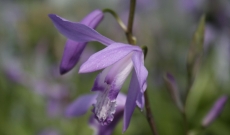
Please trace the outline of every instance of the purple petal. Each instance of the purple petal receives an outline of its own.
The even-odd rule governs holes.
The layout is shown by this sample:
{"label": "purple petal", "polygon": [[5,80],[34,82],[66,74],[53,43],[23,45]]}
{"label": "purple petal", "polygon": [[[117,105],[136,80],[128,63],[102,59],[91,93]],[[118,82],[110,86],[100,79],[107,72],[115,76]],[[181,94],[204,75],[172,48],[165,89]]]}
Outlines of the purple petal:
{"label": "purple petal", "polygon": [[[124,100],[122,100],[120,96],[119,98],[118,96],[119,100],[117,104],[116,99],[120,90],[121,89],[116,89],[116,87],[106,84],[105,85],[104,89],[100,91],[96,99],[96,103],[93,105],[94,107],[92,111],[93,112],[95,117],[101,125],[105,125],[104,126],[109,124],[113,121],[114,117],[114,115],[116,112],[117,105],[122,104],[124,104]],[[113,97],[110,97],[111,96]]]}
{"label": "purple petal", "polygon": [[54,14],[49,14],[50,19],[51,19],[55,26],[58,30],[58,31],[69,39],[73,40],[77,42],[83,42],[96,41],[100,42],[105,45],[109,45],[115,42],[103,36],[93,29],[85,25],[84,24],[71,22]]}
{"label": "purple petal", "polygon": [[131,81],[129,86],[128,95],[127,93],[127,98],[124,111],[124,115],[123,128],[123,134],[126,131],[129,125],[131,118],[132,115],[136,105],[136,100],[138,95],[140,91],[140,88],[136,73],[134,70],[132,76]]}
{"label": "purple petal", "polygon": [[66,43],[62,58],[60,66],[60,71],[61,75],[65,74],[66,73],[72,69],[77,63],[78,62],[81,55],[87,43],[79,43],[72,40],[68,39]]}
{"label": "purple petal", "polygon": [[[145,104],[145,102],[144,93],[140,91],[137,98],[136,102],[137,106],[141,109],[142,112]],[[142,90],[145,91],[147,88],[147,84],[146,82],[143,86]]]}
{"label": "purple petal", "polygon": [[75,100],[73,103],[68,106],[66,110],[66,114],[64,114],[68,117],[70,117],[79,116],[85,114],[89,108],[94,102],[95,104],[96,99],[96,95],[98,94],[93,93],[95,94],[90,94],[84,95]]}
{"label": "purple petal", "polygon": [[[62,75],[66,73],[72,69],[77,63],[78,62],[81,55],[87,43],[88,42],[81,43],[68,39],[66,43],[62,59],[60,67],[60,72]],[[95,10],[92,12],[84,18],[81,22],[81,23],[86,25],[94,29],[100,23],[103,18],[103,12],[99,10]]]}
{"label": "purple petal", "polygon": [[[142,112],[145,105],[145,100],[144,93],[140,91],[137,98],[136,102],[137,106],[141,109]],[[144,83],[144,84],[142,88],[143,91],[145,91],[147,87],[147,83]]]}
{"label": "purple petal", "polygon": [[113,64],[123,58],[127,55],[133,51],[142,51],[139,47],[121,43],[114,43],[102,50],[92,55],[80,68],[79,74],[80,73],[84,73],[96,71],[107,67]]}
{"label": "purple petal", "polygon": [[111,68],[108,73],[105,79],[105,82],[113,88],[109,91],[109,97],[111,100],[116,99],[117,95],[126,79],[133,68],[133,63],[131,58],[133,53],[131,53],[129,54],[117,62],[115,64],[111,65]]}
{"label": "purple petal", "polygon": [[[112,122],[114,118],[114,114],[116,111],[116,99],[121,87],[121,86],[128,75],[133,66],[131,58],[131,56],[126,56],[129,58],[125,58],[121,60],[113,65],[104,69],[96,78],[94,86],[92,90],[95,90],[100,91],[96,99],[96,103],[94,104],[93,113],[95,114],[95,118],[103,125],[107,125]],[[105,77],[111,70],[117,73],[118,74],[114,81],[112,81],[112,84],[110,84],[106,83],[105,78]],[[122,68],[118,70],[120,72],[116,72],[116,68],[120,68],[120,65]],[[130,59],[128,63],[126,59]],[[122,64],[126,64],[126,66],[125,66]],[[112,68],[116,67],[115,68],[115,69]]]}
{"label": "purple petal", "polygon": [[99,135],[111,135],[116,126],[122,117],[123,116],[124,108],[126,97],[124,94],[120,93],[117,98],[117,110],[114,116],[114,119],[110,124],[103,126],[96,120],[94,115],[90,117],[89,124],[95,131],[96,133],[94,134]]}
{"label": "purple petal", "polygon": [[[114,115],[116,111],[116,99],[119,92],[120,91],[113,88],[115,87],[108,85],[101,91],[100,91],[96,99],[96,103],[94,104],[93,113],[95,114],[95,118],[103,125],[107,125],[113,121]],[[111,95],[113,95],[113,97],[108,97]],[[112,94],[110,93],[111,91],[112,93]]]}
{"label": "purple petal", "polygon": [[89,125],[95,130],[95,133],[93,134],[98,135],[111,135],[116,126],[122,117],[123,115],[124,110],[122,109],[117,109],[117,113],[116,111],[114,118],[115,117],[113,121],[110,124],[102,126],[94,117],[94,115],[91,116],[89,121]]}
{"label": "purple petal", "polygon": [[106,68],[100,73],[99,73],[94,82],[94,87],[93,85],[92,91],[103,91],[107,85],[105,82],[105,78],[110,70],[111,68],[112,67],[108,67]]}
{"label": "purple petal", "polygon": [[227,102],[228,98],[225,94],[224,96],[221,96],[215,103],[208,114],[206,115],[202,122],[202,124],[205,128],[206,127],[212,123],[220,114],[222,111],[224,107],[226,102]]}
{"label": "purple petal", "polygon": [[140,92],[139,93],[137,97],[136,104],[141,110],[142,112],[145,104],[144,93]]}
{"label": "purple petal", "polygon": [[[118,91],[119,92],[121,88],[121,87],[132,69],[133,65],[131,58],[132,57],[132,53],[129,54],[117,62],[110,66],[105,68],[100,74],[96,77],[94,85],[92,89],[92,91],[103,91],[107,85],[109,85],[113,87],[111,90],[119,90],[115,93],[111,91],[110,92],[115,99]],[[113,96],[114,95],[116,96]]]}
{"label": "purple petal", "polygon": [[126,94],[125,96],[124,94],[120,92],[117,97],[117,107],[120,107],[124,109],[125,104],[126,100],[127,96],[126,98]]}
{"label": "purple petal", "polygon": [[134,52],[132,59],[134,64],[134,68],[136,72],[138,78],[139,86],[142,92],[144,92],[143,86],[145,83],[147,79],[148,73],[148,72],[144,65],[143,53],[137,52],[135,54]]}
{"label": "purple petal", "polygon": [[82,19],[81,23],[86,25],[87,26],[91,27],[89,28],[94,28],[100,23],[104,16],[103,12],[100,10],[95,10],[93,11],[84,18]]}
{"label": "purple petal", "polygon": [[117,86],[118,84],[120,88],[121,86],[131,71],[133,66],[133,63],[131,58],[133,53],[129,53],[129,54],[118,61],[112,65],[111,64],[111,68],[108,73],[105,79],[105,82],[108,84],[113,84],[111,83],[115,82]]}

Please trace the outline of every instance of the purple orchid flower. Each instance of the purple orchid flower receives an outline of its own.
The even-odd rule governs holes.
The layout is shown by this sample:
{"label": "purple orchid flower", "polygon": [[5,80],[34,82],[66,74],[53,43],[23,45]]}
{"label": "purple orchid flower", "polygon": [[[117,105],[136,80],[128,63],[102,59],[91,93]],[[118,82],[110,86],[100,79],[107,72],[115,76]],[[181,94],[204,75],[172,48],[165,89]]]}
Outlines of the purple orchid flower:
{"label": "purple orchid flower", "polygon": [[[93,88],[93,91],[101,91],[102,94],[99,94],[98,101],[95,105],[95,112],[97,117],[102,124],[107,124],[112,121],[116,103],[115,100],[120,89],[126,78],[131,71],[134,64],[135,72],[133,74],[130,86],[126,103],[125,116],[124,126],[123,130],[125,131],[129,124],[131,116],[135,107],[135,102],[137,99],[138,106],[142,108],[143,106],[143,93],[146,88],[146,84],[147,72],[143,64],[143,55],[142,51],[139,47],[115,42],[101,35],[92,29],[82,24],[78,23],[73,23],[59,17],[55,15],[50,15],[50,17],[59,31],[64,35],[73,40],[81,42],[94,41],[98,41],[106,45],[110,45],[107,48],[91,56],[87,62],[83,64],[80,70],[81,73],[91,72],[105,68],[102,73],[98,75]],[[107,110],[102,110],[104,106],[105,108]]]}
{"label": "purple orchid flower", "polygon": [[[86,46],[87,42],[77,42],[70,39],[69,38],[66,42],[65,48],[63,54],[63,55],[60,66],[60,72],[62,75],[66,73],[72,69],[77,63],[78,62],[81,55]],[[99,23],[100,23],[103,18],[103,12],[100,10],[94,10],[94,11],[87,15],[81,22],[83,24],[88,26],[92,28],[96,28]]]}
{"label": "purple orchid flower", "polygon": [[107,46],[106,48],[92,55],[80,68],[79,73],[86,73],[93,72],[99,70],[104,69],[96,78],[92,91],[99,91],[97,101],[94,105],[94,113],[97,119],[102,125],[106,125],[113,121],[114,116],[116,109],[116,99],[119,92],[124,82],[133,68],[136,69],[132,72],[132,76],[128,92],[124,113],[123,132],[127,130],[132,115],[136,105],[142,109],[144,105],[144,100],[143,93],[147,86],[146,81],[148,73],[144,65],[144,56],[141,48],[140,47],[122,43],[118,43],[111,40],[103,36],[93,29],[83,24],[79,23],[74,23],[53,14],[50,14],[49,16],[58,30],[62,34],[68,38],[77,42],[82,42],[97,41]]}
{"label": "purple orchid flower", "polygon": [[[89,120],[89,124],[91,128],[95,130],[95,135],[111,135],[114,129],[123,115],[125,103],[126,97],[125,95],[120,93],[117,98],[118,102],[117,103],[117,110],[115,114],[114,115],[115,119],[110,123],[107,125],[103,126],[95,119],[95,115],[92,115]],[[66,112],[66,116],[69,117],[77,117],[85,114],[89,108],[90,108],[91,104],[95,104],[97,99],[96,98],[98,93],[95,93],[91,94],[87,94],[82,96],[78,98],[71,104],[67,107]]]}

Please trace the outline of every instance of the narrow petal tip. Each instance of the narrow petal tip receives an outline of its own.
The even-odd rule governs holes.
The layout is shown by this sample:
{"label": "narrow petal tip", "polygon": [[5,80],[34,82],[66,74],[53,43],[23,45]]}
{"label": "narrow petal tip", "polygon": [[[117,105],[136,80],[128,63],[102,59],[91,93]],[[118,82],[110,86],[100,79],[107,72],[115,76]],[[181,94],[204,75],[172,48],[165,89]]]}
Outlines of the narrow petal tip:
{"label": "narrow petal tip", "polygon": [[[48,15],[52,21],[54,25],[60,33],[69,39],[70,39],[77,42],[83,42],[96,41],[100,42],[105,45],[109,45],[115,42],[103,36],[93,29],[86,25],[81,23],[75,23],[67,20],[57,15],[53,14],[50,14]],[[100,15],[99,17],[99,21],[97,20],[91,21],[91,23],[88,19],[90,18],[87,18],[87,24],[90,23],[88,24],[92,27],[97,25],[101,19]]]}
{"label": "narrow petal tip", "polygon": [[70,70],[62,67],[60,67],[59,71],[61,75],[67,74],[66,73]]}
{"label": "narrow petal tip", "polygon": [[51,17],[55,14],[48,14],[49,17]]}
{"label": "narrow petal tip", "polygon": [[123,135],[127,129],[128,128],[123,127],[122,132]]}
{"label": "narrow petal tip", "polygon": [[87,73],[87,70],[86,72],[84,68],[81,67],[83,66],[81,66],[78,73]]}
{"label": "narrow petal tip", "polygon": [[48,14],[49,18],[52,20],[56,18],[56,15],[54,14]]}

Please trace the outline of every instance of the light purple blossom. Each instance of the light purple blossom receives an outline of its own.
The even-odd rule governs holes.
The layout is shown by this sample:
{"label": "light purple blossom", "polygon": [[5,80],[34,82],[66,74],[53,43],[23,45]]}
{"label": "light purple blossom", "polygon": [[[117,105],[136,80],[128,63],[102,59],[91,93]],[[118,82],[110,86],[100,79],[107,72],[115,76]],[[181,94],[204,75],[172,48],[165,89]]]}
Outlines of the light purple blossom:
{"label": "light purple blossom", "polygon": [[[95,133],[95,135],[111,135],[114,129],[123,115],[125,103],[126,97],[125,95],[120,93],[117,98],[117,110],[115,114],[114,115],[115,119],[110,123],[107,125],[103,126],[95,119],[95,115],[91,115],[90,119],[89,120],[89,124],[92,129],[94,129]],[[66,116],[69,117],[77,117],[85,114],[92,104],[95,104],[98,93],[92,93],[94,94],[89,94],[83,95],[75,100],[72,104],[69,105],[66,110]]]}
{"label": "light purple blossom", "polygon": [[[98,120],[102,125],[106,125],[113,121],[113,118],[116,111],[116,99],[119,92],[123,84],[131,71],[132,71],[132,77],[129,88],[125,107],[124,112],[123,133],[128,128],[132,114],[134,110],[136,105],[142,109],[144,105],[143,94],[147,86],[146,81],[148,73],[144,65],[144,56],[141,48],[140,47],[122,43],[115,42],[103,36],[93,29],[83,24],[71,22],[56,15],[50,14],[49,16],[58,30],[62,34],[68,38],[77,42],[82,42],[97,41],[107,46],[106,48],[92,55],[86,62],[82,64],[80,68],[79,73],[87,73],[92,72],[103,69],[103,70],[96,78],[92,91],[99,91],[97,101],[94,105],[94,112]],[[132,70],[134,66],[134,70]]]}
{"label": "light purple blossom", "polygon": [[226,102],[227,102],[228,98],[225,94],[224,96],[222,96],[218,99],[217,100],[209,112],[205,117],[202,122],[202,126],[206,127],[212,123],[220,114],[222,111],[224,107]]}
{"label": "light purple blossom", "polygon": [[[66,42],[65,48],[63,54],[62,60],[60,66],[60,73],[63,74],[64,74],[71,70],[77,63],[78,62],[81,55],[86,46],[87,42],[77,42],[70,39],[69,38]],[[92,28],[96,28],[99,23],[100,23],[103,18],[103,14],[102,11],[98,10],[94,10],[94,11],[87,15],[81,22],[83,24],[88,26]]]}

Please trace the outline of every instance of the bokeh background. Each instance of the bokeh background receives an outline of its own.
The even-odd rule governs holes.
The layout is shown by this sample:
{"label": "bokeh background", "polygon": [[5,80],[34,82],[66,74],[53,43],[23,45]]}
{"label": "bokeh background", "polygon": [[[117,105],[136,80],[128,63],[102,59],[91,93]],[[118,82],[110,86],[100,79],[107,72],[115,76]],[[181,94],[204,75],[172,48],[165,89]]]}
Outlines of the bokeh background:
{"label": "bokeh background", "polygon": [[[62,77],[59,73],[59,66],[66,39],[54,27],[47,15],[52,12],[72,21],[79,21],[87,14],[96,9],[110,8],[116,11],[125,23],[127,22],[129,7],[129,0],[0,0],[0,135],[88,135],[93,134],[93,130],[88,126],[88,121],[91,111],[89,110],[87,114],[78,118],[67,118],[64,114],[66,107],[80,95],[89,93],[97,73],[83,74],[78,74],[79,67],[90,55],[105,47],[98,43],[90,42],[84,51],[79,64],[72,71]],[[206,13],[207,20],[205,33],[204,52],[201,67],[193,86],[189,94],[186,106],[186,112],[188,117],[190,133],[191,135],[197,133],[200,128],[202,120],[218,97],[230,94],[230,1],[225,0],[137,0],[136,13],[134,27],[134,35],[136,36],[138,45],[145,45],[149,48],[145,64],[149,72],[148,81],[148,88],[151,105],[155,121],[160,135],[184,135],[183,121],[182,116],[171,99],[170,94],[167,90],[164,82],[163,77],[166,72],[170,72],[176,78],[182,98],[185,93],[187,82],[186,60],[192,38],[202,14]],[[222,113],[209,127],[198,133],[206,135],[230,135],[230,103],[227,101]],[[105,14],[104,19],[96,30],[115,41],[127,43],[124,33],[115,20],[110,14]],[[137,108],[134,113],[129,127],[125,134],[132,135],[151,134],[151,131],[143,114]],[[120,121],[113,134],[115,135],[122,134],[122,121]],[[123,94],[127,92],[129,81],[128,79],[122,89]]]}

